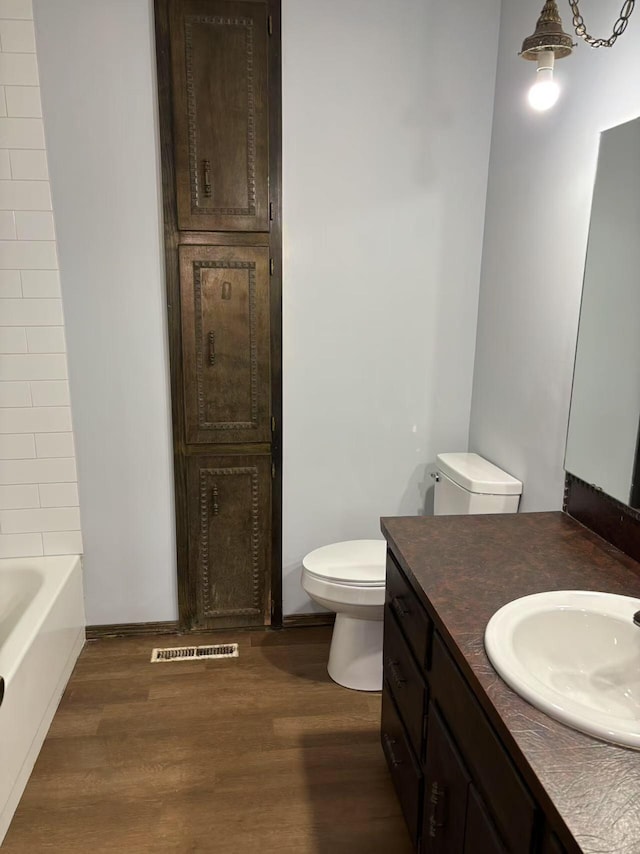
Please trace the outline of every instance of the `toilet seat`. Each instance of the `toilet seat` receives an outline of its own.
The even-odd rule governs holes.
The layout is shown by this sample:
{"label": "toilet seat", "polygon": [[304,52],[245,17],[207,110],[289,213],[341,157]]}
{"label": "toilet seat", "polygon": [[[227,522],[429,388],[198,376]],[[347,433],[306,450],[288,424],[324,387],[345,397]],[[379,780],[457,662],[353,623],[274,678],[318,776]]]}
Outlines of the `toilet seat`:
{"label": "toilet seat", "polygon": [[382,540],[352,540],[323,546],[309,553],[303,560],[303,566],[306,574],[318,580],[341,586],[360,588],[385,588],[386,541]]}
{"label": "toilet seat", "polygon": [[359,588],[384,588],[385,582],[371,581],[355,579],[344,579],[336,578],[330,575],[319,572],[314,572],[305,568],[306,575],[320,581],[328,582],[334,585],[339,586]]}

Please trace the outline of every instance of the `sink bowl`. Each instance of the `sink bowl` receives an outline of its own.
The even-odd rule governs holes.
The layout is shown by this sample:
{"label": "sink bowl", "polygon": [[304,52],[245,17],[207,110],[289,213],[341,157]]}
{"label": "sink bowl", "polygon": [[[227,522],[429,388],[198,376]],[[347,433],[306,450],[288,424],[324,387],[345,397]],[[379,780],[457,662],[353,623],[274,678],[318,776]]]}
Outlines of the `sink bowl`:
{"label": "sink bowl", "polygon": [[606,593],[583,591],[553,591],[524,597],[507,604],[494,614],[485,630],[485,648],[492,665],[510,687],[533,705],[569,726],[604,740],[640,750],[640,628],[633,624],[634,613],[640,609],[640,599]]}

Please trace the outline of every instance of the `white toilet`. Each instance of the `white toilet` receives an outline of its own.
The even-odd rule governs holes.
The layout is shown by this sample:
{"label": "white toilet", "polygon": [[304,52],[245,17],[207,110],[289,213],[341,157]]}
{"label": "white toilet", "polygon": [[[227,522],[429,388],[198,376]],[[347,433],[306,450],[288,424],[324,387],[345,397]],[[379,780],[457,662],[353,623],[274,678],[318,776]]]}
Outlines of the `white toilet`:
{"label": "white toilet", "polygon": [[[313,600],[336,614],[327,672],[335,682],[348,688],[367,691],[381,691],[383,677],[382,662],[383,620],[385,593],[386,544],[385,540],[353,540],[324,546],[309,553],[303,560],[302,587]],[[475,453],[448,453],[438,455],[434,503],[434,515],[453,515],[507,513],[517,513],[522,483]]]}
{"label": "white toilet", "polygon": [[340,685],[357,690],[373,691],[382,690],[382,640],[385,593],[386,540],[353,540],[324,546],[309,553],[303,560],[302,586],[309,596],[319,604],[336,613],[328,664],[328,672],[331,678]]}

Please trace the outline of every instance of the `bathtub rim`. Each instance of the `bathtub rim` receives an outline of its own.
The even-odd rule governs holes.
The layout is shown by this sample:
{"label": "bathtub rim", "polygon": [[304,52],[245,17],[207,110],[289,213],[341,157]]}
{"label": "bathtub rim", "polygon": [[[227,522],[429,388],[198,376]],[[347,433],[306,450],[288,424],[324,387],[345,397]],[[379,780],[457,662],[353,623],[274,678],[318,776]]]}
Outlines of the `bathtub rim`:
{"label": "bathtub rim", "polygon": [[43,581],[33,597],[28,603],[16,624],[0,648],[0,673],[5,681],[5,692],[8,688],[29,649],[42,628],[56,601],[72,573],[78,569],[82,572],[82,555],[65,555],[30,558],[0,558],[0,573],[9,570],[13,572],[36,571],[42,576]]}

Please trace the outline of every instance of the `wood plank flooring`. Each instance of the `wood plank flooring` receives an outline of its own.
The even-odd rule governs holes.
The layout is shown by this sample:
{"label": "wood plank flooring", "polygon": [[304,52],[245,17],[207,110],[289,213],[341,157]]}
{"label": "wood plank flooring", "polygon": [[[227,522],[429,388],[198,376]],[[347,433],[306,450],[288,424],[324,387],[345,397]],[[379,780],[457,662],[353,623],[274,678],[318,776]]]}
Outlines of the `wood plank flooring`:
{"label": "wood plank flooring", "polygon": [[[349,691],[332,683],[326,672],[330,628],[306,628],[269,632],[221,632],[204,635],[106,639],[89,642],[80,657],[1,851],[6,854],[121,852],[125,854],[172,852],[179,854],[241,854],[248,852],[299,854],[410,854],[411,847],[379,743],[380,695]],[[239,641],[240,658],[227,660],[149,663],[152,647]]]}

